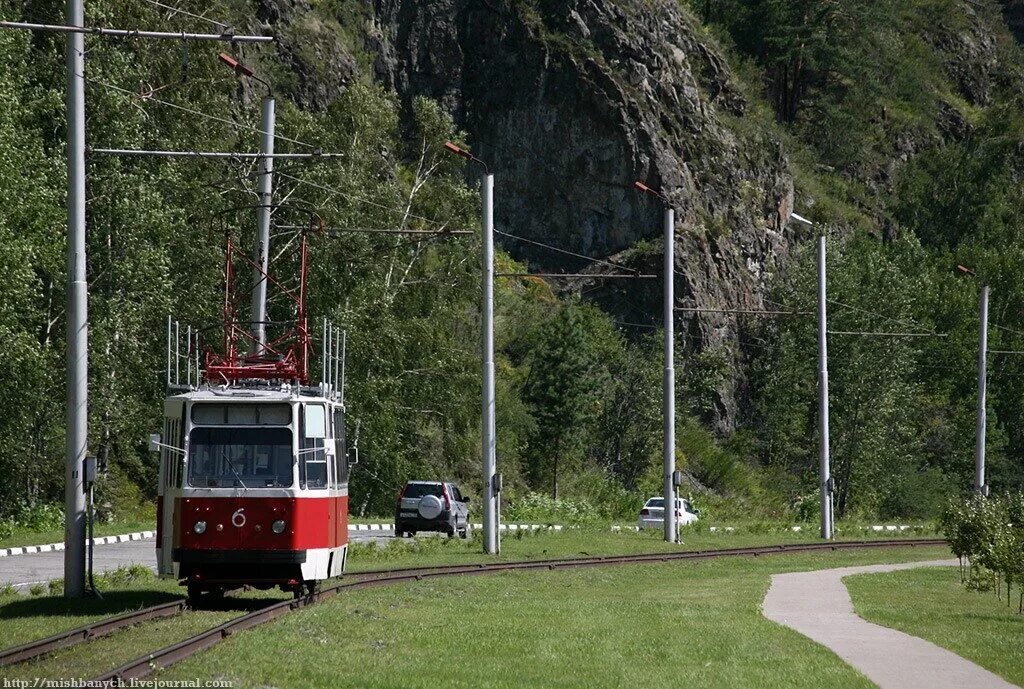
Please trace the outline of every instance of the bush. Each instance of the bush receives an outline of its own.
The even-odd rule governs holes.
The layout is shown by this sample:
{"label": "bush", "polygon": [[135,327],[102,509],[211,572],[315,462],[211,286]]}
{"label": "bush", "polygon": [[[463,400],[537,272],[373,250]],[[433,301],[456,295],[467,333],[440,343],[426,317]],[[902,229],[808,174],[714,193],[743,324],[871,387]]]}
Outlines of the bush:
{"label": "bush", "polygon": [[[965,501],[951,500],[941,518],[941,527],[954,553],[960,561],[961,581],[976,589],[984,589],[986,577],[992,580],[997,595],[1001,595],[1001,582],[1005,580],[1008,606],[1013,583],[1018,584],[1018,613],[1024,612],[1024,493],[987,498],[976,495]],[[965,560],[969,565],[969,575],[965,570]]]}
{"label": "bush", "polygon": [[573,501],[552,498],[544,494],[530,492],[520,499],[515,501],[505,514],[504,521],[512,523],[579,525],[593,524],[600,521],[600,514],[597,508],[585,500]]}
{"label": "bush", "polygon": [[62,530],[64,523],[64,515],[63,508],[56,504],[35,503],[37,504],[19,503],[14,506],[11,518],[8,520],[11,532],[16,527],[32,531],[49,531]]}

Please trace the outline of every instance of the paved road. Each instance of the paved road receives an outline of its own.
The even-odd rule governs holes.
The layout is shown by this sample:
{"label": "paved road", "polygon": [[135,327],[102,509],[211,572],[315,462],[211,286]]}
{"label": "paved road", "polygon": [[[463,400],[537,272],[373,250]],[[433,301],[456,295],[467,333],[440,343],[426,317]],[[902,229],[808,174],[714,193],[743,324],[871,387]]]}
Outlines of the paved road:
{"label": "paved road", "polygon": [[[39,583],[63,577],[63,551],[8,556],[0,558],[0,584],[9,583],[20,589]],[[155,539],[143,540],[109,544],[98,544],[94,546],[95,572],[99,573],[136,563],[155,568]],[[393,538],[393,531],[359,531],[349,530],[349,542],[367,542],[374,541],[381,543]]]}
{"label": "paved road", "polygon": [[854,613],[851,598],[841,578],[854,574],[884,572],[923,566],[955,566],[956,560],[938,561],[855,567],[774,575],[763,605],[763,613],[769,619],[793,629],[827,647],[883,689],[1009,689],[1015,686],[998,676],[955,654],[920,638],[867,622]]}

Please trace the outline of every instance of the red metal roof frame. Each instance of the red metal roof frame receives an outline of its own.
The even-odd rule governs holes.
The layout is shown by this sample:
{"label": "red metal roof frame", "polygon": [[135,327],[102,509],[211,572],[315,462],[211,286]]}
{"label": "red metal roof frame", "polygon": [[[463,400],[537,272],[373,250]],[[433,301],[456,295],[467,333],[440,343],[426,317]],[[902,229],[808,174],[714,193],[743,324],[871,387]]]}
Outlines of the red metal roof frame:
{"label": "red metal roof frame", "polygon": [[[282,284],[272,273],[269,266],[266,271],[242,251],[237,251],[230,230],[226,234],[225,269],[225,291],[223,308],[224,328],[223,351],[219,353],[206,349],[204,378],[211,384],[232,383],[248,380],[276,380],[309,385],[309,358],[313,352],[306,305],[308,262],[308,233],[313,230],[322,230],[323,222],[317,215],[310,219],[309,228],[300,230],[299,255],[299,286],[298,293]],[[256,341],[249,329],[238,322],[238,305],[243,295],[236,294],[234,262],[238,258],[259,273],[268,282],[268,301],[272,287],[295,305],[296,320],[276,325],[285,325],[281,336],[264,344],[260,353],[250,354],[246,352]]]}

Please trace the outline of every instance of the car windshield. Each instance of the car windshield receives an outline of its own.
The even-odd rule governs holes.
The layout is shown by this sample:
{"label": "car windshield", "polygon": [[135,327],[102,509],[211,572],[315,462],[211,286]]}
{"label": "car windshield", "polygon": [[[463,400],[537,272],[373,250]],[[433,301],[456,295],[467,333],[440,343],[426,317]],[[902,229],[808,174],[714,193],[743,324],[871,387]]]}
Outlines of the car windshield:
{"label": "car windshield", "polygon": [[[650,498],[644,507],[649,507],[664,508],[664,498]],[[683,500],[677,500],[676,502],[677,508],[681,508],[688,512],[692,512],[692,509],[687,501]]]}
{"label": "car windshield", "polygon": [[420,498],[429,495],[439,497],[443,496],[442,488],[441,484],[411,483],[407,485],[403,494],[403,498]]}
{"label": "car windshield", "polygon": [[291,430],[286,428],[242,428],[219,427],[215,428],[195,428],[190,435],[189,462],[189,483],[195,487],[240,487],[249,488],[284,487],[292,485],[293,452]]}

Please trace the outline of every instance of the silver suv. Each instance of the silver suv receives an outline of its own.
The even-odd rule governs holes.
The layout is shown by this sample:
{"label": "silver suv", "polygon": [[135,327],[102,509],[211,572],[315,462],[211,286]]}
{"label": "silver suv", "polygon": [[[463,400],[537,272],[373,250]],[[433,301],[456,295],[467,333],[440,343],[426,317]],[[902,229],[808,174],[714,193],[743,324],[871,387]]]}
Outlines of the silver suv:
{"label": "silver suv", "polygon": [[433,531],[446,533],[451,538],[457,533],[462,538],[467,538],[469,529],[467,504],[470,498],[464,496],[454,483],[431,481],[409,481],[398,496],[395,519],[395,535],[399,537],[412,536],[421,531]]}

